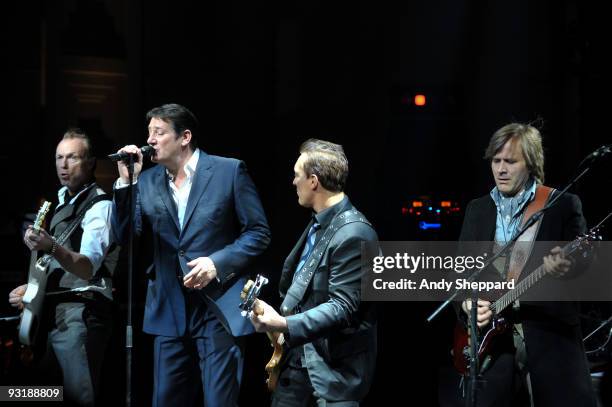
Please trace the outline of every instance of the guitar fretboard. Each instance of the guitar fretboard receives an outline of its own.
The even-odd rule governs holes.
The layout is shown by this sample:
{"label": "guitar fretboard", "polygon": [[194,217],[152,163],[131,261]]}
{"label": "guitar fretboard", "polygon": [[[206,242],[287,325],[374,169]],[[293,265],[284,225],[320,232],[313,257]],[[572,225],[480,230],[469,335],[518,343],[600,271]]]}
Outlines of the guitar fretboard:
{"label": "guitar fretboard", "polygon": [[[546,275],[543,265],[540,266],[518,283],[513,290],[511,290],[506,293],[491,305],[490,308],[494,314],[499,314],[511,304],[514,302]],[[584,240],[582,237],[569,243],[562,248],[562,252],[564,256],[569,256],[577,249]]]}

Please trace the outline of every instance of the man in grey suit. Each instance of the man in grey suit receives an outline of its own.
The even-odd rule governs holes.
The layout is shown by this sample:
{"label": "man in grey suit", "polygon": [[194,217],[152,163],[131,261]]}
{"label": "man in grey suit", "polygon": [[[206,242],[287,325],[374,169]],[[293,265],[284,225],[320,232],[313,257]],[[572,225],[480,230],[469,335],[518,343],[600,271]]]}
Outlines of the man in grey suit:
{"label": "man in grey suit", "polygon": [[378,242],[377,234],[362,214],[356,210],[343,192],[348,174],[348,161],[341,146],[327,141],[311,139],[302,144],[299,157],[294,167],[294,183],[300,205],[314,211],[312,219],[294,248],[285,261],[279,286],[280,293],[284,300],[281,306],[281,315],[262,300],[263,314],[250,316],[258,332],[282,332],[287,353],[282,365],[279,383],[273,395],[272,406],[357,406],[368,392],[373,376],[376,357],[376,325],[373,304],[361,302],[361,245],[363,241]]}

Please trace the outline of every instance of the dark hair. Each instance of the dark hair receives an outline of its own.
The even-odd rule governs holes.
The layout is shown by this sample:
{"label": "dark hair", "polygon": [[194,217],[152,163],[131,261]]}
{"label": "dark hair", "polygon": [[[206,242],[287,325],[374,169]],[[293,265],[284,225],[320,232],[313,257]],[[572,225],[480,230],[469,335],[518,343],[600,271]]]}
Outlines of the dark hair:
{"label": "dark hair", "polygon": [[307,176],[316,175],[322,186],[327,190],[333,192],[342,192],[346,184],[349,169],[347,158],[341,145],[322,140],[314,139],[309,139],[300,146],[299,153],[307,155],[302,166]]}
{"label": "dark hair", "polygon": [[517,141],[521,147],[522,153],[525,160],[528,171],[538,184],[543,184],[545,175],[544,172],[544,153],[542,143],[542,139],[539,130],[530,124],[514,123],[510,123],[497,130],[493,135],[485,152],[485,159],[491,161],[494,155],[498,153],[509,140],[513,139]]}
{"label": "dark hair", "polygon": [[151,119],[156,118],[171,124],[174,130],[179,137],[185,130],[190,130],[192,136],[190,144],[192,151],[196,149],[198,144],[197,141],[199,133],[199,122],[193,113],[188,109],[182,105],[171,103],[172,104],[167,104],[151,109],[146,115],[147,124],[150,123]]}

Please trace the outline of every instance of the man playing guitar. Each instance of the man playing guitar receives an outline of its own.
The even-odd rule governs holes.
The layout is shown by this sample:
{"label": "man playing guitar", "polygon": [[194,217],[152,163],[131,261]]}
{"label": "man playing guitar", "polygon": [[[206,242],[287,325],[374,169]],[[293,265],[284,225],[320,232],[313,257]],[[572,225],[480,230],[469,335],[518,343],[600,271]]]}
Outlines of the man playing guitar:
{"label": "man playing guitar", "polygon": [[30,283],[15,288],[9,295],[9,303],[21,309],[26,308],[25,316],[31,313],[30,305],[39,299],[44,305],[43,314],[21,319],[20,333],[21,341],[31,345],[36,341],[43,342],[47,336],[47,348],[51,350],[63,373],[64,399],[78,405],[94,405],[99,382],[104,352],[110,338],[112,289],[111,278],[118,259],[118,249],[111,239],[110,232],[111,200],[94,182],[95,157],[92,152],[91,141],[85,133],[78,129],[69,129],[57,146],[55,157],[57,176],[62,186],[58,192],[58,203],[47,230],[34,230],[31,226],[25,233],[24,242],[31,251],[50,256],[48,264],[40,270],[40,277],[33,283],[31,270]]}
{"label": "man playing guitar", "polygon": [[258,332],[282,333],[287,354],[280,367],[280,378],[273,396],[272,405],[293,407],[318,405],[350,407],[357,406],[369,390],[374,372],[376,356],[376,322],[372,303],[361,302],[361,242],[378,240],[377,234],[362,214],[355,209],[343,192],[348,172],[348,162],[341,146],[330,142],[311,139],[302,144],[299,157],[294,167],[294,183],[300,205],[314,211],[311,221],[285,261],[279,286],[280,293],[284,298],[280,314],[260,299],[250,319]]}
{"label": "man playing guitar", "polygon": [[[517,302],[511,308],[512,329],[496,339],[495,353],[485,357],[481,371],[486,385],[478,387],[478,406],[513,406],[517,405],[546,406],[596,406],[582,341],[576,304],[568,302]],[[502,246],[513,237],[538,201],[555,196],[558,192],[544,186],[544,155],[539,131],[531,125],[512,123],[498,129],[492,137],[484,157],[490,162],[492,174],[496,185],[490,193],[468,203],[460,237],[460,241],[494,241],[496,246]],[[587,230],[580,200],[576,195],[566,194],[546,212],[542,219],[533,226],[532,241],[570,241]],[[573,265],[559,247],[555,247],[543,258],[533,252],[515,276],[511,260],[496,262],[492,265],[503,278],[517,278],[523,272],[522,277],[541,264],[547,274],[559,277],[569,272]],[[493,316],[489,301],[478,299],[477,326],[483,330],[489,325]],[[470,310],[471,302],[467,300],[461,304],[464,325]]]}

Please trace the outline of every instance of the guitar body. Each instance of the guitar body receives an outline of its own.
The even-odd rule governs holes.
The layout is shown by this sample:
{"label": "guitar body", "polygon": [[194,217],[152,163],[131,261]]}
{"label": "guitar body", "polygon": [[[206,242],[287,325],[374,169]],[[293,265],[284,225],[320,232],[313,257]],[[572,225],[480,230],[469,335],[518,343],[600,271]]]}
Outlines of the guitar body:
{"label": "guitar body", "polygon": [[23,300],[24,307],[19,328],[19,339],[22,344],[32,346],[37,342],[37,338],[39,334],[43,314],[46,291],[47,283],[47,267],[42,266],[40,261],[37,260],[37,253],[33,251],[31,260],[27,290],[24,295]]}
{"label": "guitar body", "polygon": [[[455,368],[460,374],[465,375],[469,373],[469,350],[471,342],[471,337],[467,329],[462,324],[457,323],[454,330],[453,357],[453,363]],[[494,316],[491,320],[491,324],[482,331],[481,339],[477,347],[479,366],[482,366],[485,356],[492,353],[495,343],[495,338],[503,334],[508,331],[511,325],[504,317]]]}
{"label": "guitar body", "polygon": [[281,363],[284,356],[284,352],[283,348],[284,338],[283,333],[268,333],[268,337],[274,350],[269,362],[266,365],[265,370],[268,375],[266,382],[268,390],[272,392],[277,388],[280,373]]}
{"label": "guitar body", "polygon": [[[477,348],[479,364],[481,365],[486,355],[494,351],[495,338],[510,329],[511,325],[500,313],[504,310],[543,278],[546,274],[544,267],[541,265],[529,274],[529,278],[522,279],[516,286],[498,299],[489,307],[494,313],[490,324],[486,329]],[[563,255],[567,257],[579,252],[583,258],[591,255],[593,247],[590,243],[603,240],[599,232],[604,223],[612,216],[612,212],[585,234],[577,237],[562,248]],[[453,362],[456,369],[463,375],[467,374],[469,370],[469,354],[470,338],[469,334],[464,326],[457,324],[454,331]]]}
{"label": "guitar body", "polygon": [[[284,334],[276,332],[267,332],[267,335],[273,348],[273,353],[269,361],[265,366],[265,370],[268,376],[266,382],[268,390],[272,392],[276,389],[279,379],[281,367],[284,355]],[[258,275],[255,281],[249,280],[244,286],[240,294],[241,300],[240,306],[243,316],[247,317],[249,312],[253,312],[256,315],[264,315],[264,310],[258,300],[261,288],[269,281],[265,277]]]}

